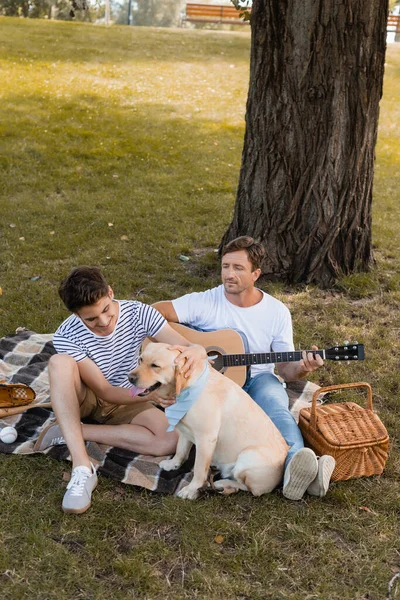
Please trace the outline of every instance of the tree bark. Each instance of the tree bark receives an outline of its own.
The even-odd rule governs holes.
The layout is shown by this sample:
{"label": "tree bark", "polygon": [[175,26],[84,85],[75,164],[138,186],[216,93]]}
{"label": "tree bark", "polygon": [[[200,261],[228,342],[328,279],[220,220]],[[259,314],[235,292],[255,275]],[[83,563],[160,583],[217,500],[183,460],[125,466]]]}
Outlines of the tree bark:
{"label": "tree bark", "polygon": [[262,272],[270,279],[294,282],[315,282],[326,288],[339,276],[368,269],[372,263],[371,220],[372,185],[380,99],[382,92],[386,43],[387,0],[368,2],[361,0],[254,0],[251,19],[252,36],[249,91],[246,114],[246,129],[239,182],[233,220],[223,238],[221,246],[239,235],[251,235],[262,242],[267,253]]}

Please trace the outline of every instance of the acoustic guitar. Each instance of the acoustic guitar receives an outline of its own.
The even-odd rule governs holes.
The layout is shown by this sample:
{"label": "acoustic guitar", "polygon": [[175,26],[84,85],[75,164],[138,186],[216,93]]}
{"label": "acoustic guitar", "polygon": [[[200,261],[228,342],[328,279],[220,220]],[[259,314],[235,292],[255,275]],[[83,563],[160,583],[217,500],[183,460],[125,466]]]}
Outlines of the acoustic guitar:
{"label": "acoustic guitar", "polygon": [[[259,364],[297,362],[302,359],[302,351],[258,353],[247,353],[242,336],[237,330],[225,329],[209,332],[200,332],[184,325],[170,322],[171,327],[192,343],[202,345],[206,350],[208,356],[212,358],[212,365],[215,369],[228,377],[242,387],[246,380],[248,366]],[[355,343],[315,351],[311,350],[307,351],[320,355],[324,360],[345,361],[355,361],[364,359],[364,345]]]}

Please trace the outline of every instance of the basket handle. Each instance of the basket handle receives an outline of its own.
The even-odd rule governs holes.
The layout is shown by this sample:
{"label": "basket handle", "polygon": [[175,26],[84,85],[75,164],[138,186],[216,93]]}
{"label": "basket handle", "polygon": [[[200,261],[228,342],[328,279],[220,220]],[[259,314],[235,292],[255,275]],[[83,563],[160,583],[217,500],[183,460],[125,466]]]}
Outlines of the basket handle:
{"label": "basket handle", "polygon": [[322,393],[342,389],[347,389],[359,387],[363,387],[367,388],[367,401],[368,405],[367,408],[372,411],[373,410],[372,397],[372,389],[369,383],[363,382],[359,382],[357,383],[341,384],[322,387],[315,391],[312,398],[312,403],[310,415],[310,425],[312,428],[316,428],[317,422],[317,415],[316,411],[317,403],[318,396]]}

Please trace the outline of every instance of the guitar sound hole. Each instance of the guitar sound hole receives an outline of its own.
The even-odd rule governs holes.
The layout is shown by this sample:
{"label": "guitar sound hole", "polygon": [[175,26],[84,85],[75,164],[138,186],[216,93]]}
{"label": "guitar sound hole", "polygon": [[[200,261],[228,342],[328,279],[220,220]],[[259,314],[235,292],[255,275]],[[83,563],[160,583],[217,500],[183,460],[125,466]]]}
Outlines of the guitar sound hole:
{"label": "guitar sound hole", "polygon": [[209,350],[211,351],[207,351],[207,353],[209,357],[213,357],[212,361],[210,361],[210,363],[213,367],[215,369],[221,373],[223,373],[226,369],[223,364],[223,360],[222,355],[220,352],[213,350]]}

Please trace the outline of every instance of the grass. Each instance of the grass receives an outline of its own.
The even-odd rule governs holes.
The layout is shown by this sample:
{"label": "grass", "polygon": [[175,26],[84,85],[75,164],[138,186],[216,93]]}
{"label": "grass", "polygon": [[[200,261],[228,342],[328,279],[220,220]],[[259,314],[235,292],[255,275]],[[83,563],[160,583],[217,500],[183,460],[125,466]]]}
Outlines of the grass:
{"label": "grass", "polygon": [[[249,33],[113,27],[109,29],[82,24],[0,18],[0,114],[2,149],[0,156],[1,257],[0,268],[0,335],[11,333],[19,326],[50,333],[67,315],[55,292],[61,278],[76,264],[99,264],[119,296],[153,302],[219,283],[215,249],[231,218],[240,165],[248,77]],[[400,570],[399,381],[398,371],[400,286],[399,119],[400,44],[388,48],[379,133],[373,213],[373,235],[376,265],[370,273],[346,277],[331,291],[264,283],[261,287],[285,301],[293,313],[296,345],[303,348],[316,341],[321,348],[348,339],[365,343],[366,361],[355,365],[329,364],[317,375],[321,384],[367,380],[372,384],[375,404],[391,435],[391,453],[384,476],[336,483],[323,501],[311,498],[299,503],[286,502],[277,492],[257,500],[245,494],[224,498],[208,495],[193,504],[154,495],[102,478],[91,510],[76,519],[60,511],[65,465],[44,457],[0,456],[0,578],[4,600],[136,599],[349,600],[381,600],[387,596],[389,580]],[[187,263],[178,259],[181,253],[191,258]]]}

